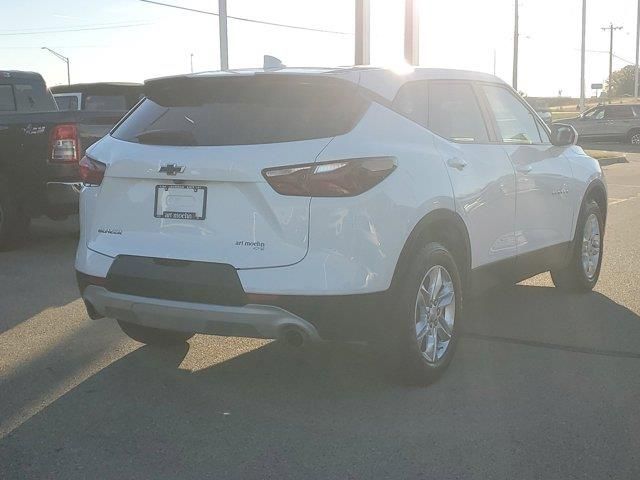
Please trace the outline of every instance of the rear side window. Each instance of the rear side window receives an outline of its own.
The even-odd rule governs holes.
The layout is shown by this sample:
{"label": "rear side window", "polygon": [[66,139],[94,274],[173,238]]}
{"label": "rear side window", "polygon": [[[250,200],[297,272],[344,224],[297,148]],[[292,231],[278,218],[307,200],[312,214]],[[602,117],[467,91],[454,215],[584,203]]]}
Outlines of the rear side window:
{"label": "rear side window", "polygon": [[121,140],[146,144],[214,146],[260,144],[296,141],[330,137],[344,134],[352,129],[364,113],[369,103],[359,94],[355,85],[341,80],[277,75],[256,75],[249,77],[185,77],[158,81],[147,86],[146,98],[115,130],[112,135]]}
{"label": "rear side window", "polygon": [[126,97],[123,95],[85,95],[84,100],[84,110],[93,111],[121,111],[128,110]]}
{"label": "rear side window", "polygon": [[490,85],[484,85],[483,88],[488,100],[489,105],[494,114],[498,129],[502,142],[512,144],[533,144],[542,142],[539,130],[534,116],[512,92],[500,86]]}
{"label": "rear side window", "polygon": [[400,89],[395,98],[393,104],[394,109],[417,123],[426,127],[428,123],[428,110],[427,83],[419,81],[417,82],[411,82],[406,84]]}
{"label": "rear side window", "polygon": [[634,112],[632,107],[628,105],[610,105],[605,108],[605,117],[612,119],[631,119],[635,118]]}
{"label": "rear side window", "polygon": [[14,98],[13,93],[13,89],[11,85],[0,85],[0,111],[15,111],[16,107]]}
{"label": "rear side window", "polygon": [[13,85],[17,110],[20,112],[25,112],[52,111],[57,110],[57,106],[51,95],[44,84],[40,83],[17,83]]}
{"label": "rear side window", "polygon": [[486,126],[477,98],[471,85],[466,83],[446,82],[432,82],[429,86],[428,125],[430,130],[444,137],[454,141],[470,143],[488,143],[489,139]]}

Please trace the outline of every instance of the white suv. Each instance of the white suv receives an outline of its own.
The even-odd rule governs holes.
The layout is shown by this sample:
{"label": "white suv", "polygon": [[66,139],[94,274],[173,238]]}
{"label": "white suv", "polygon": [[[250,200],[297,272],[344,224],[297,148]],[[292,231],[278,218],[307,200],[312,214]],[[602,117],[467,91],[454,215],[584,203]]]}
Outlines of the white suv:
{"label": "white suv", "polygon": [[575,145],[576,133],[571,126],[547,127],[517,93],[494,76],[462,71],[419,69],[404,75],[376,68],[288,69],[198,74],[149,80],[145,85],[145,98],[103,139],[91,147],[79,165],[85,185],[81,198],[81,235],[76,261],[80,290],[92,318],[115,317],[126,334],[146,344],[182,343],[195,333],[282,339],[294,344],[322,340],[364,340],[384,345],[410,381],[426,383],[437,377],[449,364],[455,349],[464,299],[474,291],[499,283],[513,283],[550,269],[557,287],[585,291],[593,288],[599,276],[607,202],[606,188],[599,164]]}

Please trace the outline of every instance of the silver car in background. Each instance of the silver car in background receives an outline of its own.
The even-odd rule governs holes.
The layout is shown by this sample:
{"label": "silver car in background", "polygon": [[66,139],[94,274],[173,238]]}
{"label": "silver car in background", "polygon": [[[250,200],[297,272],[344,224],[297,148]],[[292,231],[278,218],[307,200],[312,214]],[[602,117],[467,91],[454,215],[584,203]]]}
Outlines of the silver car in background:
{"label": "silver car in background", "polygon": [[599,105],[588,110],[578,117],[569,119],[563,119],[560,123],[572,125],[577,130],[581,142],[588,141],[603,142],[601,141],[622,142],[636,144],[640,144],[640,104],[616,104],[614,105]]}

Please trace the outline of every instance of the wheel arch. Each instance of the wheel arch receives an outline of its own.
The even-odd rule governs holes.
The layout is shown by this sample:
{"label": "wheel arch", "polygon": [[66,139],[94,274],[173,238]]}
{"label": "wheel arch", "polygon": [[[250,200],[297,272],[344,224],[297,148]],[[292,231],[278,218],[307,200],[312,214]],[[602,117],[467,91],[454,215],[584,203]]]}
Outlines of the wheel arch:
{"label": "wheel arch", "polygon": [[[606,225],[607,211],[608,207],[607,200],[607,193],[606,188],[602,180],[596,179],[590,183],[585,192],[580,208],[580,214],[579,219],[581,217],[587,201],[592,200],[597,203],[603,215]],[[576,232],[579,224],[576,221]]]}
{"label": "wheel arch", "polygon": [[471,268],[471,245],[468,230],[463,220],[458,213],[448,209],[437,209],[427,214],[416,224],[404,245],[395,269],[392,284],[392,289],[410,264],[411,259],[416,250],[430,241],[438,242],[450,249],[459,266],[463,284],[467,285]]}
{"label": "wheel arch", "polygon": [[606,227],[607,210],[608,206],[607,201],[607,191],[604,182],[600,179],[596,179],[591,182],[586,189],[581,202],[579,211],[575,221],[574,232],[571,244],[574,245],[577,239],[577,233],[580,226],[580,220],[583,216],[584,209],[588,201],[592,200],[597,203],[603,215],[604,224],[602,233],[604,236],[604,231]]}

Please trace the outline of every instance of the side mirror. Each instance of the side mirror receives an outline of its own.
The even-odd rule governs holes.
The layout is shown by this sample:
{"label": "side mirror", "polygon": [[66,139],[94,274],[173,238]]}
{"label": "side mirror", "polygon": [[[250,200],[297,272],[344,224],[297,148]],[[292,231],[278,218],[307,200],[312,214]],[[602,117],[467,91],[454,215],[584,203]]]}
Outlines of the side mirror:
{"label": "side mirror", "polygon": [[564,124],[553,124],[551,127],[551,140],[553,145],[558,146],[565,146],[576,145],[578,140],[578,134],[574,127],[570,125]]}

